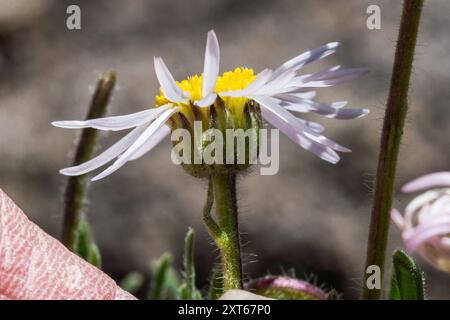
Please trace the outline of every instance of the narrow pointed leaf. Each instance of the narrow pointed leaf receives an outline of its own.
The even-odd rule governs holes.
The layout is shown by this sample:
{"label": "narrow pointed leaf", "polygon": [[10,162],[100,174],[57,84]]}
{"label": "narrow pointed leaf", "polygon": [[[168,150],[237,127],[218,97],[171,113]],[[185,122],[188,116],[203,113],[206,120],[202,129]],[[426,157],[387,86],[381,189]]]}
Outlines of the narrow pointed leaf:
{"label": "narrow pointed leaf", "polygon": [[220,298],[223,294],[224,293],[223,288],[223,284],[222,273],[220,269],[221,268],[216,267],[213,271],[211,276],[209,290],[208,294],[208,298],[211,300],[216,300]]}
{"label": "narrow pointed leaf", "polygon": [[168,298],[169,289],[170,289],[173,276],[172,265],[173,258],[170,253],[166,253],[161,256],[161,258],[152,265],[152,276],[150,290],[149,295],[149,299],[154,300],[160,300]]}
{"label": "narrow pointed leaf", "polygon": [[144,278],[141,273],[134,271],[129,273],[120,281],[119,286],[126,291],[131,293],[133,294],[137,292],[142,286],[144,282]]}
{"label": "narrow pointed leaf", "polygon": [[194,255],[194,251],[195,231],[190,227],[185,238],[185,248],[183,260],[184,268],[184,280],[182,285],[180,288],[180,293],[181,299],[186,300],[196,300],[201,299],[201,296],[196,288],[195,283],[195,274]]}

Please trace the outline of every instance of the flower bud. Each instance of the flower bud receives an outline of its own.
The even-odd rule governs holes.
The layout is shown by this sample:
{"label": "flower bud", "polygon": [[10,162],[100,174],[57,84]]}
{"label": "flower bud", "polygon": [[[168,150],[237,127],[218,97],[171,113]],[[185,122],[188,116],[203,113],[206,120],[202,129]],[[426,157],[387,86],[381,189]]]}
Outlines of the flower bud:
{"label": "flower bud", "polygon": [[313,285],[306,281],[284,276],[266,276],[266,277],[257,279],[251,282],[247,286],[247,288],[254,293],[260,295],[275,299],[284,300],[326,300],[329,296],[325,291],[318,287]]}

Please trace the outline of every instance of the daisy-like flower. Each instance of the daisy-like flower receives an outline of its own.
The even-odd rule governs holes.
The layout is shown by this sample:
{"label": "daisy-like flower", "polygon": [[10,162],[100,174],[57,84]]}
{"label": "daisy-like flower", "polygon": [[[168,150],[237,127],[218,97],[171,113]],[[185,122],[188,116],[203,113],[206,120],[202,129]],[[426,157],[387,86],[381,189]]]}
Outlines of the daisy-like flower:
{"label": "daisy-like flower", "polygon": [[81,121],[57,121],[52,123],[54,126],[73,129],[86,128],[94,128],[102,130],[123,130],[135,128],[107,150],[91,160],[79,165],[61,170],[62,175],[81,175],[92,171],[116,159],[108,168],[91,180],[98,180],[112,173],[129,161],[139,158],[153,148],[170,133],[172,129],[183,127],[192,128],[193,121],[202,121],[204,129],[210,128],[213,117],[215,122],[231,128],[248,128],[248,113],[252,111],[260,115],[269,123],[280,130],[297,144],[328,162],[335,163],[340,159],[338,153],[351,151],[320,134],[325,129],[319,124],[298,117],[292,113],[314,113],[328,118],[341,119],[352,119],[362,117],[368,113],[368,109],[355,109],[345,108],[346,102],[320,103],[313,100],[315,93],[311,88],[329,87],[358,77],[366,73],[366,69],[342,69],[337,66],[315,73],[299,75],[298,71],[306,65],[323,58],[335,52],[339,44],[334,42],[301,54],[286,62],[274,70],[266,69],[255,75],[253,70],[248,68],[237,68],[219,75],[220,50],[217,38],[214,31],[209,31],[207,38],[203,74],[190,77],[180,82],[176,82],[161,57],[155,57],[154,64],[156,75],[161,86],[160,93],[156,98],[156,107],[132,114]]}
{"label": "daisy-like flower", "polygon": [[397,226],[402,230],[402,236],[407,252],[416,252],[427,261],[439,269],[450,273],[450,172],[440,172],[426,175],[410,182],[403,187],[402,191],[407,193],[430,189],[417,197],[408,204],[406,208],[403,216],[395,209],[392,210],[392,219]]}

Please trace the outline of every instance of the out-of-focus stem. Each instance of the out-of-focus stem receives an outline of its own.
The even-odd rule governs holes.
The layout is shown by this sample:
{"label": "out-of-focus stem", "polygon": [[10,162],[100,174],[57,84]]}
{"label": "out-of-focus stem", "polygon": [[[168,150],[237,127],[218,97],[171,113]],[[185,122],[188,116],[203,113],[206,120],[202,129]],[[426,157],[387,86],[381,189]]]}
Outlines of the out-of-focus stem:
{"label": "out-of-focus stem", "polygon": [[[403,10],[397,44],[389,94],[383,126],[376,179],[375,189],[367,250],[366,269],[373,264],[381,269],[381,281],[383,273],[390,220],[390,215],[400,143],[407,111],[407,98],[420,18],[423,4],[423,0],[405,0],[403,4]],[[367,280],[370,275],[365,272],[362,299],[379,299],[381,295],[381,289],[368,289]]]}
{"label": "out-of-focus stem", "polygon": [[[67,187],[65,193],[65,201],[62,236],[62,241],[66,247],[75,252],[80,254],[77,250],[80,231],[84,224],[87,225],[84,209],[86,200],[88,185],[88,179],[87,175],[69,177]],[[108,103],[116,81],[116,74],[111,71],[104,74],[99,81],[95,92],[87,115],[87,119],[103,117],[106,113]],[[92,158],[97,139],[97,130],[89,128],[87,128],[82,131],[73,161],[73,165],[77,165]]]}

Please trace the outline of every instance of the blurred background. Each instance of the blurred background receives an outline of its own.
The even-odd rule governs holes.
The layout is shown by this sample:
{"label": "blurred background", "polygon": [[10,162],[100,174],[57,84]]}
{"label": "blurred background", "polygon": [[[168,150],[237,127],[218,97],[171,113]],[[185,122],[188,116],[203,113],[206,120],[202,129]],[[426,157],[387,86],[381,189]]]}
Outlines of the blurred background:
{"label": "blurred background", "polygon": [[[305,69],[312,72],[338,63],[348,67],[367,67],[372,71],[362,79],[340,86],[319,91],[319,101],[349,100],[351,106],[370,108],[371,114],[365,118],[347,122],[319,119],[327,128],[327,135],[352,149],[353,153],[344,155],[338,165],[330,165],[302,149],[280,134],[280,172],[274,176],[259,176],[259,169],[239,180],[240,216],[246,277],[253,278],[270,273],[275,274],[294,268],[298,277],[316,277],[318,283],[334,287],[350,299],[359,297],[364,262],[372,193],[379,140],[401,10],[401,1],[323,0],[249,1],[227,0],[205,1],[163,0],[105,1],[0,0],[0,185],[38,225],[55,237],[60,237],[62,218],[62,195],[67,179],[57,171],[70,164],[78,132],[54,128],[49,123],[54,120],[84,118],[98,77],[107,69],[117,70],[119,83],[109,110],[110,115],[127,114],[153,105],[158,86],[153,68],[153,56],[162,55],[177,80],[202,71],[206,32],[214,28],[221,44],[221,70],[242,66],[260,69],[276,66],[297,54],[330,41],[341,41],[342,46],[337,53]],[[104,270],[118,281],[130,271],[140,271],[149,279],[149,263],[166,251],[173,251],[176,266],[180,267],[184,236],[189,225],[197,229],[196,258],[199,287],[204,288],[217,254],[201,222],[201,212],[206,194],[206,182],[192,178],[170,161],[170,142],[166,142],[138,161],[128,164],[112,176],[91,185],[88,211],[103,258]],[[416,57],[410,99],[410,110],[401,153],[397,186],[425,173],[450,169],[449,83],[450,79],[449,0],[426,1]],[[441,299],[450,297],[450,276],[422,264],[428,276],[429,297]],[[81,7],[81,30],[68,30],[66,9],[72,3]],[[368,30],[366,9],[372,3],[381,7],[381,30]],[[401,245],[399,231],[392,225],[389,252]],[[119,137],[120,132],[101,135],[101,147],[106,147]],[[395,206],[402,209],[411,197],[396,193]]]}

